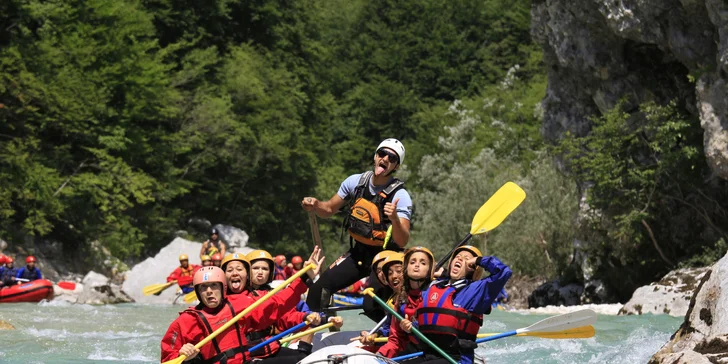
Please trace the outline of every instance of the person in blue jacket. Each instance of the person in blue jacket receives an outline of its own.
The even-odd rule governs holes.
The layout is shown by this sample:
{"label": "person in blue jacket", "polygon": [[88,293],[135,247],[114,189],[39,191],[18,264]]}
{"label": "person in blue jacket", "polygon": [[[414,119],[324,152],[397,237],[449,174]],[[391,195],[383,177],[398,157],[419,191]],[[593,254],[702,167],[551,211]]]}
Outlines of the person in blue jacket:
{"label": "person in blue jacket", "polygon": [[26,266],[19,269],[16,275],[16,278],[26,279],[30,281],[38,280],[43,278],[40,270],[35,266],[36,260],[35,256],[28,256],[26,259]]}
{"label": "person in blue jacket", "polygon": [[5,264],[0,271],[0,286],[10,286],[20,283],[16,281],[16,277],[18,269],[14,267],[14,260],[10,257],[6,257]]}
{"label": "person in blue jacket", "polygon": [[[509,267],[493,256],[483,257],[480,251],[472,246],[462,246],[455,250],[448,265],[448,277],[443,277],[433,282],[423,294],[423,300],[417,310],[416,320],[402,320],[401,325],[405,332],[410,332],[413,325],[441,349],[461,364],[473,364],[476,336],[483,322],[483,315],[491,313],[491,305],[513,273]],[[420,348],[426,354],[407,363],[426,363],[431,364],[449,363],[425,343],[420,343]],[[481,279],[486,270],[490,275]]]}

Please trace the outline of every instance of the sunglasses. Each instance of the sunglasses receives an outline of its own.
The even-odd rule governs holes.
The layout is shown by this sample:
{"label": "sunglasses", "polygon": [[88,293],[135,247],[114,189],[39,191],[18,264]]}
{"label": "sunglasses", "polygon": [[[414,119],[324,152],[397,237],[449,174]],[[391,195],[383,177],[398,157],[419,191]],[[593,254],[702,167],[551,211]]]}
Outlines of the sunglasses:
{"label": "sunglasses", "polygon": [[386,156],[388,156],[390,162],[393,163],[398,164],[399,162],[399,156],[395,153],[384,149],[380,149],[376,152],[378,156],[378,157],[383,158]]}

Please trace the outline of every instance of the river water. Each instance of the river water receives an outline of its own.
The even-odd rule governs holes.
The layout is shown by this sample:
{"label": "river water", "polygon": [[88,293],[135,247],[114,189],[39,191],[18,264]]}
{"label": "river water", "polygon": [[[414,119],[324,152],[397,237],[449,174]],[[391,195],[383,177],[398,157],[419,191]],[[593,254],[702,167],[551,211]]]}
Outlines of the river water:
{"label": "river water", "polygon": [[[0,318],[15,326],[16,330],[0,331],[0,363],[148,363],[159,362],[161,337],[183,306],[130,304],[98,306],[69,304],[62,302],[38,303],[0,304]],[[487,363],[646,363],[680,325],[682,319],[665,315],[621,316],[599,315],[595,337],[587,339],[561,340],[521,337],[504,338],[480,346],[478,352],[485,356]],[[483,332],[501,332],[528,326],[549,316],[496,311],[484,321]],[[374,323],[352,311],[341,312],[345,319],[344,330],[370,329]]]}

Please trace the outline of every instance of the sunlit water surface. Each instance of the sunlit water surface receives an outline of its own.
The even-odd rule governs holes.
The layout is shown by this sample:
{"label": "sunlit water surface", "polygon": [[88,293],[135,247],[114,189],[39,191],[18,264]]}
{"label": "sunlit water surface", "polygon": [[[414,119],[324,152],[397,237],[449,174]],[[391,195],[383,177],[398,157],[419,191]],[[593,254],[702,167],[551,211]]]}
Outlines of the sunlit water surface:
{"label": "sunlit water surface", "polygon": [[[15,326],[16,330],[0,331],[0,363],[146,363],[159,362],[160,354],[159,343],[168,326],[183,307],[168,305],[144,305],[136,304],[93,306],[52,302],[46,303],[0,304],[0,318]],[[487,363],[646,363],[680,325],[682,319],[664,315],[622,316],[600,315],[596,326],[596,336],[590,339],[560,340],[525,337],[504,338],[480,346],[478,353],[485,356]],[[548,316],[496,311],[485,319],[482,332],[501,332],[528,326]],[[344,330],[370,329],[374,324],[370,320],[351,311],[341,313],[345,318]]]}

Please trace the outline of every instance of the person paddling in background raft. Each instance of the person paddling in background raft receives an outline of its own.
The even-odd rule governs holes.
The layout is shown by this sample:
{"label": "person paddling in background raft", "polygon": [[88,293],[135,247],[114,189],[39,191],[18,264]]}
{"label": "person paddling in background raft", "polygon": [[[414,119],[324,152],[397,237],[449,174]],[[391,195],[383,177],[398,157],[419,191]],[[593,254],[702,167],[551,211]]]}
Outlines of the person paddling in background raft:
{"label": "person paddling in background raft", "polygon": [[405,266],[402,285],[395,295],[394,307],[403,318],[407,319],[400,322],[397,318],[392,317],[389,339],[387,343],[379,349],[378,353],[388,358],[420,351],[418,347],[419,341],[414,334],[410,334],[411,326],[409,319],[416,317],[416,312],[423,302],[422,292],[427,289],[433,277],[435,258],[429,249],[422,247],[409,248],[404,255],[403,260]]}
{"label": "person paddling in background raft", "polygon": [[[310,288],[307,298],[307,303],[312,310],[319,311],[330,304],[330,298],[333,293],[350,285],[362,278],[371,275],[370,264],[374,256],[383,250],[388,231],[391,227],[391,241],[387,242],[386,249],[400,251],[408,243],[410,235],[410,221],[412,213],[412,201],[408,193],[404,188],[404,183],[391,175],[401,166],[405,156],[405,148],[399,140],[390,138],[381,142],[375,151],[373,171],[351,175],[342,183],[337,193],[327,201],[320,201],[313,197],[304,197],[301,206],[307,211],[313,211],[322,218],[329,218],[348,203],[346,227],[350,237],[350,249],[324,272],[320,280]],[[378,322],[385,316],[384,311],[367,296],[364,300],[364,313],[371,319]],[[381,289],[374,276],[370,280],[375,293]]]}
{"label": "person paddling in background raft", "polygon": [[211,264],[212,266],[221,267],[223,257],[220,253],[216,253],[211,256]]}
{"label": "person paddling in background raft", "polygon": [[211,259],[212,258],[208,255],[202,255],[201,258],[201,262],[203,267],[207,266],[211,266],[213,265]]}
{"label": "person paddling in background raft", "polygon": [[23,282],[16,281],[16,277],[18,269],[14,267],[14,262],[13,258],[9,257],[5,257],[5,263],[0,274],[0,286],[10,286],[21,283]]}
{"label": "person paddling in background raft", "polygon": [[[455,250],[448,265],[449,277],[444,277],[433,282],[423,295],[423,300],[417,311],[416,323],[420,331],[437,346],[462,364],[473,364],[477,334],[483,322],[483,315],[491,313],[491,305],[512,275],[511,269],[494,256],[483,257],[480,251],[472,246],[462,246]],[[444,364],[449,363],[427,345],[421,343],[420,348],[426,354],[407,362],[412,363],[427,362],[433,364]],[[402,321],[401,328],[409,333],[413,323],[407,319]],[[485,271],[489,272],[489,276],[479,281]]]}
{"label": "person paddling in background raft", "polygon": [[[275,263],[273,257],[265,250],[256,250],[248,253],[247,258],[250,263],[251,269],[249,295],[256,300],[271,291],[272,274]],[[319,313],[309,311],[307,306],[297,305],[296,310],[281,315],[274,324],[263,330],[253,330],[246,332],[246,338],[251,344],[256,344],[266,340],[278,332],[284,331],[306,320],[313,326],[317,326],[322,321]],[[278,357],[291,357],[299,361],[311,353],[312,346],[311,344],[312,336],[305,341],[303,339],[299,342],[297,350],[282,348],[278,342],[271,343],[251,354],[258,358],[267,358],[272,359]],[[335,326],[340,327],[344,322],[337,318],[334,322]]]}
{"label": "person paddling in background raft", "polygon": [[286,267],[285,272],[288,277],[292,276],[294,274],[300,270],[303,266],[303,261],[301,257],[299,256],[296,256],[292,257],[291,261]]}
{"label": "person paddling in background raft", "polygon": [[180,266],[175,269],[166,279],[167,282],[176,281],[181,289],[182,293],[186,294],[191,292],[194,290],[193,285],[193,276],[196,271],[201,267],[197,265],[193,265],[189,264],[189,260],[187,254],[181,254],[179,257]]}
{"label": "person paddling in background raft", "polygon": [[202,245],[200,252],[200,258],[203,255],[207,255],[212,257],[214,254],[219,253],[221,258],[220,261],[226,254],[226,246],[224,242],[219,238],[219,232],[217,228],[213,228],[211,231],[210,239],[206,240]]}
{"label": "person paddling in background raft", "polygon": [[[308,278],[302,277],[293,281],[290,285],[262,303],[249,313],[198,350],[194,346],[252,304],[250,299],[245,299],[243,295],[228,295],[226,274],[219,267],[210,266],[201,268],[195,273],[193,284],[200,303],[196,306],[181,312],[179,317],[170,325],[161,342],[161,361],[164,362],[185,355],[187,361],[206,363],[239,364],[252,360],[247,350],[250,346],[243,333],[249,330],[260,330],[275,323],[276,318],[293,309],[307,288],[318,275],[324,257],[320,257],[320,250],[317,246],[306,264],[315,263],[317,267],[306,272]],[[287,364],[297,363],[295,359],[280,362]]]}
{"label": "person paddling in background raft", "polygon": [[35,266],[36,262],[36,258],[33,256],[28,256],[26,259],[26,266],[21,268],[17,271],[16,278],[26,279],[30,281],[38,280],[43,278],[40,270]]}
{"label": "person paddling in background raft", "polygon": [[287,279],[288,276],[285,271],[286,265],[287,267],[286,261],[286,257],[283,255],[277,255],[275,258],[275,264],[274,271],[273,280],[283,280]]}

